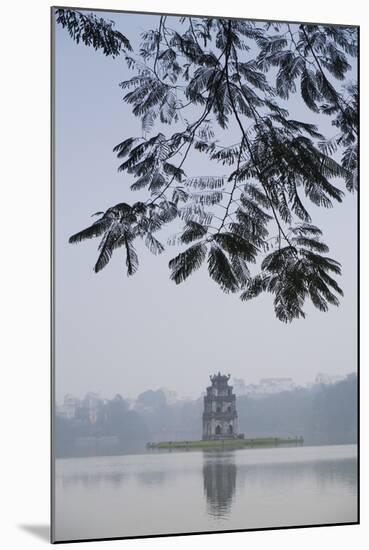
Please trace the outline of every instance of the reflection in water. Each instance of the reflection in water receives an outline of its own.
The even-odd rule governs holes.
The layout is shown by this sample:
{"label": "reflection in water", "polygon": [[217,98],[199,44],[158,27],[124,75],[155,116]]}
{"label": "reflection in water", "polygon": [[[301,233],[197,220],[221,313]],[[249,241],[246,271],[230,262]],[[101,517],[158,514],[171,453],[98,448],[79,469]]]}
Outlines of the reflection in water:
{"label": "reflection in water", "polygon": [[117,457],[100,457],[85,459],[62,459],[56,461],[55,508],[55,532],[58,540],[105,537],[242,529],[353,522],[357,521],[357,463],[355,446],[326,446],[322,447],[273,448],[246,450],[205,451],[133,455]]}
{"label": "reflection in water", "polygon": [[125,474],[121,472],[106,472],[92,471],[90,472],[82,473],[82,472],[71,474],[65,474],[60,477],[63,488],[67,489],[68,487],[72,487],[80,485],[86,488],[91,488],[101,486],[109,485],[117,487],[121,486],[126,478]]}
{"label": "reflection in water", "polygon": [[158,471],[150,470],[147,472],[143,471],[135,472],[129,472],[123,471],[117,464],[112,470],[106,469],[92,468],[87,471],[67,472],[59,476],[63,488],[74,487],[80,485],[87,489],[101,486],[114,486],[118,488],[126,481],[135,477],[140,484],[151,486],[161,485],[172,476],[167,472],[159,470]]}
{"label": "reflection in water", "polygon": [[218,518],[225,518],[229,516],[236,485],[236,479],[237,469],[233,452],[215,451],[217,452],[204,452],[203,475],[204,490],[207,501],[209,515]]}
{"label": "reflection in water", "polygon": [[267,496],[272,489],[279,492],[281,488],[305,484],[314,488],[315,493],[320,494],[334,486],[346,487],[352,494],[356,492],[357,480],[357,471],[355,459],[344,459],[337,461],[315,461],[295,463],[286,462],[267,464],[237,464],[236,460],[235,451],[203,451],[203,480],[204,492],[207,503],[207,514],[214,519],[228,520],[232,514],[232,506],[235,499],[236,485],[241,493],[255,491],[255,487]]}
{"label": "reflection in water", "polygon": [[287,484],[294,485],[305,481],[318,490],[323,491],[327,486],[328,488],[338,484],[355,490],[357,482],[357,471],[355,459],[344,459],[336,461],[315,461],[295,463],[264,464],[260,465],[255,464],[239,465],[237,473],[237,483],[240,488],[257,484],[266,488],[277,484],[282,487]]}
{"label": "reflection in water", "polygon": [[163,483],[167,481],[170,476],[169,472],[161,471],[150,471],[146,472],[142,471],[137,474],[137,478],[139,482],[145,485],[152,486],[162,485]]}
{"label": "reflection in water", "polygon": [[354,492],[357,486],[357,464],[356,460],[350,459],[343,460],[331,463],[315,463],[315,468],[317,479],[319,486],[323,489],[339,483]]}

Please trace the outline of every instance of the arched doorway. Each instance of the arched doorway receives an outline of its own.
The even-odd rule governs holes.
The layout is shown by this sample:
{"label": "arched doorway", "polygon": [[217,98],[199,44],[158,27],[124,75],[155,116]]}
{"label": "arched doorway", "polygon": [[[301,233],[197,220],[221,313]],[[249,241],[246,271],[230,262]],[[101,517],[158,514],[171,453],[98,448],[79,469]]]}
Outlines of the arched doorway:
{"label": "arched doorway", "polygon": [[229,434],[233,434],[233,426],[231,425],[230,424],[228,430]]}
{"label": "arched doorway", "polygon": [[221,433],[221,426],[219,425],[217,425],[215,429],[215,433],[216,435],[220,435]]}

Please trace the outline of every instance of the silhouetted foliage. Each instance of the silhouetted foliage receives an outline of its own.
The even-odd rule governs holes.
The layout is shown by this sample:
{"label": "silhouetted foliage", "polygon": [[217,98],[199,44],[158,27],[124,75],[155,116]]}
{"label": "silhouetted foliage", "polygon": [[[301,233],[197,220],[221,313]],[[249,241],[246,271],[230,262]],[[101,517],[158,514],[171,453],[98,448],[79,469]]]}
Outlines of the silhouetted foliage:
{"label": "silhouetted foliage", "polygon": [[118,31],[114,30],[114,23],[111,21],[107,21],[92,14],[86,15],[79,11],[63,8],[58,8],[55,10],[56,22],[66,28],[72,39],[79,43],[81,42],[88,46],[92,46],[96,50],[101,49],[105,55],[115,57],[126,50],[131,51],[132,49],[128,40],[125,36]]}
{"label": "silhouetted foliage", "polygon": [[120,395],[116,395],[113,399],[105,403],[99,414],[96,425],[96,433],[107,435],[116,435],[123,443],[133,443],[137,441],[141,441],[148,437],[148,431],[145,424],[138,413],[129,409],[127,402]]}
{"label": "silhouetted foliage", "polygon": [[268,395],[264,397],[254,398],[247,396],[240,396],[237,401],[239,423],[247,436],[277,436],[281,434],[288,436],[303,435],[306,444],[333,444],[356,443],[357,439],[357,378],[354,374],[348,376],[342,381],[329,385],[316,385],[311,388],[304,388]]}
{"label": "silhouetted foliage", "polygon": [[166,407],[167,403],[166,396],[162,390],[147,390],[139,395],[136,401],[136,405],[140,408],[144,407],[149,409],[147,410],[153,410],[162,409]]}
{"label": "silhouetted foliage", "polygon": [[[265,292],[273,293],[276,318],[286,322],[305,316],[304,305],[308,297],[320,311],[327,311],[329,305],[338,305],[342,291],[333,276],[341,273],[338,262],[326,256],[330,249],[321,241],[321,230],[312,224],[309,203],[327,209],[343,199],[344,194],[335,180],[344,179],[348,192],[357,188],[358,89],[355,82],[349,82],[350,61],[357,56],[357,29],[307,24],[269,23],[225,19],[158,16],[158,27],[143,33],[139,54],[124,56],[133,76],[120,84],[126,101],[142,124],[142,136],[124,138],[114,149],[120,163],[118,170],[133,175],[131,190],[146,193],[146,199],[132,204],[120,203],[98,214],[98,219],[91,226],[69,238],[71,243],[101,236],[95,272],[105,268],[116,248],[125,250],[127,275],[134,275],[140,263],[134,244],[140,238],[153,254],[160,254],[165,248],[155,234],[173,221],[183,227],[168,243],[183,248],[169,263],[172,280],[179,285],[196,270],[206,265],[210,276],[224,292],[239,293],[243,301]],[[116,55],[118,47],[109,49],[99,36],[104,23],[89,15],[94,30],[81,35],[75,25],[87,25],[85,15],[69,10],[59,10],[57,21],[67,28],[73,38],[102,48],[106,55]],[[226,176],[197,176],[184,171],[189,153],[206,155],[210,161],[228,171]],[[284,106],[292,95],[299,96],[311,113],[306,121],[292,119]],[[336,133],[331,136],[322,135],[313,121],[323,114],[329,118]],[[250,264],[260,264],[260,273],[251,276]],[[164,126],[173,126],[173,133],[164,134]],[[129,43],[121,38],[120,46],[128,49]],[[109,34],[115,32],[108,23]]]}

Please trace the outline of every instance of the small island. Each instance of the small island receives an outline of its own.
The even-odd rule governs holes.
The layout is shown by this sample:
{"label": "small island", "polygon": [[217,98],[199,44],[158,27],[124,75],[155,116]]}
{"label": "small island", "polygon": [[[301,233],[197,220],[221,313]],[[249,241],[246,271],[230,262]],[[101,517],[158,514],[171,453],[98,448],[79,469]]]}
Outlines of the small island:
{"label": "small island", "polygon": [[217,449],[230,448],[234,449],[239,448],[266,447],[282,445],[302,445],[304,441],[302,437],[289,437],[285,438],[275,437],[266,437],[264,438],[241,438],[233,439],[211,440],[174,441],[151,443],[151,442],[147,444],[147,448],[152,449],[193,449],[197,448],[202,449],[208,449],[213,448]]}
{"label": "small island", "polygon": [[210,377],[211,384],[206,390],[206,394],[204,397],[204,410],[202,418],[203,422],[203,436],[201,440],[183,441],[175,441],[151,442],[147,443],[147,448],[152,449],[192,449],[197,448],[202,449],[217,448],[215,449],[254,447],[288,445],[302,445],[304,441],[302,436],[288,437],[271,437],[245,438],[244,434],[238,432],[238,416],[236,406],[236,396],[233,392],[233,387],[228,384],[231,374],[223,375],[219,372]]}

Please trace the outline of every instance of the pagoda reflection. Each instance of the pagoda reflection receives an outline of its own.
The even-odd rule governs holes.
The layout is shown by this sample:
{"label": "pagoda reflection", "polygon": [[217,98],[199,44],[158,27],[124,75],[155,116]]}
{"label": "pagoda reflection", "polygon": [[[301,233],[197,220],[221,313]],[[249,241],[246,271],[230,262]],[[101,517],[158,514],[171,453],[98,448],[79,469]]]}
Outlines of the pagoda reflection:
{"label": "pagoda reflection", "polygon": [[226,519],[229,515],[231,510],[233,498],[235,493],[237,469],[233,452],[217,451],[207,451],[203,453],[203,477],[204,491],[207,501],[207,505],[208,513],[212,516],[219,519]]}

